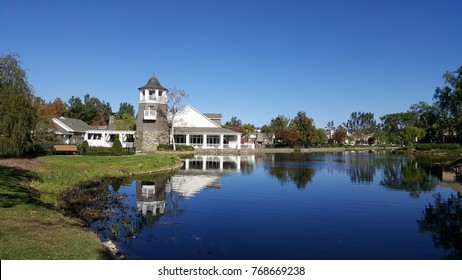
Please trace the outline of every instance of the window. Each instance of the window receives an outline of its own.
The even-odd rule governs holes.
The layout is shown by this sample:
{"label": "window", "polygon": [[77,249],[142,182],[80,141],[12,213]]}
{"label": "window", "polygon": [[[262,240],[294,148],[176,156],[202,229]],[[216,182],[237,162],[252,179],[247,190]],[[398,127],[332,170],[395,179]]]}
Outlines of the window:
{"label": "window", "polygon": [[220,142],[220,137],[218,136],[208,136],[207,139],[207,144],[219,144]]}
{"label": "window", "polygon": [[186,139],[185,135],[175,135],[175,143],[180,144],[184,144],[186,143]]}
{"label": "window", "polygon": [[201,135],[192,135],[190,140],[191,142],[191,144],[202,144],[203,142],[203,136]]}

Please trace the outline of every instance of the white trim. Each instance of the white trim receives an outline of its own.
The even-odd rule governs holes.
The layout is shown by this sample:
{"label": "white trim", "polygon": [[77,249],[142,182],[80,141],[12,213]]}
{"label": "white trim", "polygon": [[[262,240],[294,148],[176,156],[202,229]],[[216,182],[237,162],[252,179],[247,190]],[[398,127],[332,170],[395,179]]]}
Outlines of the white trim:
{"label": "white trim", "polygon": [[63,123],[58,119],[57,118],[53,118],[52,121],[56,124],[63,128],[65,130],[71,132],[75,132],[75,131]]}

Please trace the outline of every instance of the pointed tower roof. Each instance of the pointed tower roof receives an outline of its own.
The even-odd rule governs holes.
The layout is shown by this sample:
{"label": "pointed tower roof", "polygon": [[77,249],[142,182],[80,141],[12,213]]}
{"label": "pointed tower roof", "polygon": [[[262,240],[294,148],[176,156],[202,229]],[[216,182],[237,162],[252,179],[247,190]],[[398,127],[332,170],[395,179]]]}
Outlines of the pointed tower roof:
{"label": "pointed tower roof", "polygon": [[148,80],[147,84],[137,89],[140,89],[138,90],[145,89],[153,89],[168,90],[162,86],[159,82],[157,78],[153,76]]}

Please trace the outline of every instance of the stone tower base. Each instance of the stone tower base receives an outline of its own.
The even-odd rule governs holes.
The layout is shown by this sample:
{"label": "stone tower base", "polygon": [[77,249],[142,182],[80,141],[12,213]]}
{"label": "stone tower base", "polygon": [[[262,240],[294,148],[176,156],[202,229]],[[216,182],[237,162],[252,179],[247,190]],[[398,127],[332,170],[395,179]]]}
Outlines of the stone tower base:
{"label": "stone tower base", "polygon": [[137,150],[145,153],[152,152],[156,152],[159,144],[168,144],[169,142],[168,132],[150,131],[138,131],[137,136],[135,140],[135,146]]}

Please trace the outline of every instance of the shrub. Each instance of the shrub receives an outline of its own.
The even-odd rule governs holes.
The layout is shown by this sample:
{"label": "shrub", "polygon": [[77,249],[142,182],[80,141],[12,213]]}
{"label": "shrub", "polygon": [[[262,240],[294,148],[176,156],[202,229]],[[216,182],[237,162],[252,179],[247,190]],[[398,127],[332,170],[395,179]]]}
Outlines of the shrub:
{"label": "shrub", "polygon": [[121,142],[118,138],[116,138],[113,143],[112,148],[113,153],[114,151],[114,155],[122,155],[123,148]]}
{"label": "shrub", "polygon": [[301,147],[299,146],[294,146],[294,148],[293,149],[295,154],[300,154],[301,152]]}
{"label": "shrub", "polygon": [[40,140],[42,141],[34,141],[32,147],[31,146],[32,149],[30,153],[33,156],[39,156],[52,155],[53,153],[53,146],[54,144],[55,143],[44,140]]}
{"label": "shrub", "polygon": [[81,145],[79,147],[79,152],[81,155],[85,155],[87,154],[89,149],[89,145],[87,141],[85,141],[87,140],[83,141]]}
{"label": "shrub", "polygon": [[448,150],[452,150],[461,148],[462,147],[458,144],[447,144],[429,143],[426,143],[422,144],[417,144],[415,147],[416,150],[425,151],[435,150],[439,149]]}
{"label": "shrub", "polygon": [[128,149],[121,149],[120,151],[116,151],[112,148],[106,147],[89,147],[86,154],[84,155],[93,156],[112,156],[129,155]]}
{"label": "shrub", "polygon": [[173,149],[173,145],[165,144],[159,144],[157,148],[158,151],[172,151]]}
{"label": "shrub", "polygon": [[[158,151],[173,151],[173,145],[171,144],[159,144],[157,148]],[[194,151],[194,147],[190,146],[182,145],[176,145],[176,151]]]}

